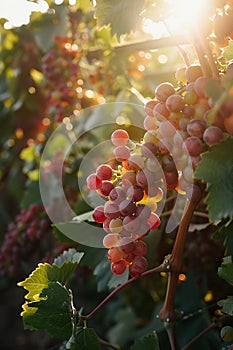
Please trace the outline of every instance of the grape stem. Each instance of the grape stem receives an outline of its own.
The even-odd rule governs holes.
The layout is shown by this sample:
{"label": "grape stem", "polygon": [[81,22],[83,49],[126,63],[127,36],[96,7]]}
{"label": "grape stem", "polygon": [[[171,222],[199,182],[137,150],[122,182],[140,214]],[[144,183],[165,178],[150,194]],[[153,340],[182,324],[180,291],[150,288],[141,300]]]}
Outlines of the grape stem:
{"label": "grape stem", "polygon": [[139,276],[140,277],[133,277],[128,280],[119,286],[115,289],[104,299],[87,315],[80,315],[80,319],[83,320],[87,320],[89,319],[96,314],[97,311],[103,306],[117,293],[122,289],[133,282],[139,278],[147,276],[152,274],[156,272],[167,272],[169,269],[168,260],[166,256],[164,262],[160,265],[156,267],[146,271]]}
{"label": "grape stem", "polygon": [[198,194],[193,196],[190,200],[188,199],[185,206],[184,211],[178,231],[171,255],[169,256],[167,264],[169,267],[167,291],[164,304],[159,314],[160,319],[164,322],[165,327],[166,327],[172,349],[173,350],[177,350],[175,335],[172,329],[174,321],[176,320],[176,314],[174,310],[175,298],[176,294],[176,290],[178,282],[178,277],[182,270],[183,260],[183,256],[185,241],[189,226],[195,209],[202,196],[202,192],[199,187],[195,184]]}
{"label": "grape stem", "polygon": [[221,328],[223,326],[225,319],[229,318],[228,314],[227,316],[223,316],[221,317],[216,321],[212,323],[198,334],[198,335],[191,339],[191,341],[185,345],[182,349],[183,350],[188,350],[190,347],[192,345],[204,335],[211,330],[215,328]]}

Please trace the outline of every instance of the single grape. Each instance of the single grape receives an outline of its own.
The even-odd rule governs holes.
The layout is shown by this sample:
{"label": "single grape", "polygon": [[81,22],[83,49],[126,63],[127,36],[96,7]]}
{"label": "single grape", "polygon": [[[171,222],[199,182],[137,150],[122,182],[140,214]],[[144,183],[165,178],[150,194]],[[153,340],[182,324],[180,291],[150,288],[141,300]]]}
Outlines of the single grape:
{"label": "single grape", "polygon": [[109,198],[116,204],[120,204],[120,202],[122,202],[125,198],[126,200],[126,194],[121,187],[114,187],[109,194]]}
{"label": "single grape", "polygon": [[96,171],[96,174],[99,179],[103,180],[107,180],[111,179],[112,175],[112,170],[111,166],[110,166],[107,164],[103,164],[99,166],[98,167]]}
{"label": "single grape", "polygon": [[112,272],[117,275],[120,275],[124,273],[126,269],[126,265],[124,261],[122,260],[121,260],[117,262],[112,262],[111,267]]}
{"label": "single grape", "polygon": [[158,150],[161,155],[164,155],[169,154],[172,149],[172,145],[171,142],[167,139],[161,139],[158,144]]}
{"label": "single grape", "polygon": [[158,121],[162,121],[168,118],[170,114],[170,113],[166,107],[165,103],[163,102],[161,102],[157,104],[156,105],[153,110],[153,115]]}
{"label": "single grape", "polygon": [[110,248],[117,247],[119,242],[119,235],[116,233],[111,233],[109,234],[108,234],[104,237],[103,242],[104,247],[109,249]]}
{"label": "single grape", "polygon": [[194,89],[196,93],[199,97],[206,97],[206,95],[205,91],[206,85],[208,81],[208,78],[203,76],[202,76],[198,78],[197,78],[194,84]]}
{"label": "single grape", "polygon": [[169,155],[165,155],[161,157],[162,167],[165,171],[170,172],[174,171],[176,168],[175,162],[174,162],[173,158]]}
{"label": "single grape", "polygon": [[148,266],[148,262],[146,258],[144,257],[137,257],[133,260],[132,264],[129,267],[129,271],[131,276],[137,278],[135,277],[140,277],[143,272],[145,272]]}
{"label": "single grape", "polygon": [[131,237],[123,237],[125,238],[121,238],[118,245],[119,249],[126,254],[130,253],[134,251],[134,242],[133,242]]}
{"label": "single grape", "polygon": [[144,121],[143,125],[144,125],[145,130],[157,130],[158,126],[157,128],[156,122],[156,118],[148,116],[147,116]]}
{"label": "single grape", "polygon": [[139,227],[140,223],[139,219],[132,215],[130,215],[125,217],[124,217],[123,221],[124,229],[129,232],[134,233],[132,232],[137,232],[137,231]]}
{"label": "single grape", "polygon": [[119,146],[115,148],[113,152],[114,156],[117,161],[121,162],[125,160],[129,159],[130,155],[130,149],[126,146]]}
{"label": "single grape", "polygon": [[187,81],[190,82],[195,82],[197,78],[198,78],[203,75],[202,72],[200,65],[195,64],[188,66],[185,73]]}
{"label": "single grape", "polygon": [[174,122],[166,120],[167,121],[164,121],[160,122],[159,128],[159,132],[163,138],[168,138],[173,137],[176,132],[176,128]]}
{"label": "single grape", "polygon": [[224,342],[232,342],[233,340],[233,327],[228,325],[227,325],[222,328],[220,333],[221,337],[222,338]]}
{"label": "single grape", "polygon": [[189,156],[197,156],[201,154],[203,150],[203,145],[201,141],[198,137],[194,136],[190,136],[192,137],[188,137],[184,142],[184,146],[189,154],[191,155]]}
{"label": "single grape", "polygon": [[223,132],[219,127],[215,126],[210,126],[204,131],[203,138],[204,142],[208,145],[211,146],[215,144],[218,144],[223,138]]}
{"label": "single grape", "polygon": [[143,198],[144,194],[144,193],[141,187],[136,185],[137,186],[130,186],[128,190],[127,191],[127,198],[132,201],[134,202],[138,202]]}
{"label": "single grape", "polygon": [[144,109],[147,115],[151,116],[152,118],[153,116],[153,110],[155,106],[159,103],[157,100],[149,100],[149,102],[148,100],[144,106]]}
{"label": "single grape", "polygon": [[168,172],[164,171],[164,175],[166,183],[166,186],[168,190],[170,190],[175,189],[178,183],[178,173],[176,169],[174,171],[170,172]]}
{"label": "single grape", "polygon": [[129,135],[128,132],[122,129],[118,129],[113,132],[111,136],[111,140],[113,144],[113,145],[118,146],[125,146],[127,143],[129,139]]}
{"label": "single grape", "polygon": [[190,136],[196,136],[200,138],[202,138],[204,132],[206,128],[206,122],[204,120],[196,119],[192,119],[187,125],[187,131]]}
{"label": "single grape", "polygon": [[146,243],[141,240],[140,241],[136,241],[134,244],[134,254],[137,256],[142,256],[146,255],[147,251],[147,247]]}
{"label": "single grape", "polygon": [[109,181],[103,181],[101,184],[100,188],[99,189],[100,194],[105,197],[109,196],[110,193],[114,187],[113,183]]}
{"label": "single grape", "polygon": [[151,230],[153,230],[157,229],[160,225],[161,221],[160,223],[160,219],[159,216],[155,213],[151,213],[149,219],[148,217],[147,223],[148,223]]}
{"label": "single grape", "polygon": [[107,218],[109,218],[114,219],[119,217],[120,215],[119,206],[117,204],[113,204],[109,202],[106,202],[104,206],[104,213]]}
{"label": "single grape", "polygon": [[134,185],[132,186],[136,185],[137,181],[136,180],[136,173],[132,171],[127,171],[129,172],[125,172],[122,176],[122,183],[124,188],[129,188],[127,187]]}
{"label": "single grape", "polygon": [[157,146],[154,143],[148,142],[142,144],[140,149],[141,151],[141,155],[147,158],[153,158],[157,155],[158,151],[158,150]]}
{"label": "single grape", "polygon": [[158,136],[157,131],[154,130],[151,130],[147,131],[144,135],[143,139],[143,143],[148,143],[146,142],[154,143],[155,145],[157,144],[159,140],[158,141]]}
{"label": "single grape", "polygon": [[114,248],[110,248],[108,252],[108,259],[112,262],[117,262],[121,260],[123,258],[124,254],[118,247],[112,247]]}
{"label": "single grape", "polygon": [[86,180],[87,186],[89,190],[96,190],[100,188],[102,181],[98,178],[96,174],[90,174],[87,178]]}
{"label": "single grape", "polygon": [[119,218],[115,218],[117,219],[112,219],[109,224],[109,228],[111,232],[112,233],[120,233],[122,231],[123,227],[123,223],[121,219]]}
{"label": "single grape", "polygon": [[185,106],[184,106],[182,113],[182,116],[185,118],[190,118],[194,116],[195,112],[195,108],[193,106],[189,105]]}
{"label": "single grape", "polygon": [[129,200],[125,200],[121,202],[119,206],[119,209],[122,216],[126,216],[131,215],[134,213],[135,213],[136,209],[136,204]]}
{"label": "single grape", "polygon": [[92,213],[93,218],[95,221],[95,222],[99,223],[103,223],[106,219],[106,216],[104,214],[104,206],[99,206],[95,208],[93,214]]}
{"label": "single grape", "polygon": [[187,91],[184,97],[184,100],[185,104],[190,105],[194,105],[196,103],[197,99],[197,95],[192,91]]}
{"label": "single grape", "polygon": [[155,95],[158,100],[165,102],[169,96],[175,93],[175,91],[174,87],[171,83],[167,82],[165,82],[158,85],[155,90]]}
{"label": "single grape", "polygon": [[178,94],[173,94],[168,97],[166,101],[166,107],[170,113],[171,112],[176,113],[182,111],[185,105],[185,103],[183,97]]}

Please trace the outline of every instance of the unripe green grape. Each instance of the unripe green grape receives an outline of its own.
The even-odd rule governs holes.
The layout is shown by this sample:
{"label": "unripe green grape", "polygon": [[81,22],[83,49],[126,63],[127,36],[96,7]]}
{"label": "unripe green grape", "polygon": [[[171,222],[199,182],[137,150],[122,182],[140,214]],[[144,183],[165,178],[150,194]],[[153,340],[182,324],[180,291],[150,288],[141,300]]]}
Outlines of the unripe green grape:
{"label": "unripe green grape", "polygon": [[222,341],[228,342],[232,342],[233,340],[233,327],[229,326],[224,326],[221,330],[220,334],[222,339],[224,340]]}

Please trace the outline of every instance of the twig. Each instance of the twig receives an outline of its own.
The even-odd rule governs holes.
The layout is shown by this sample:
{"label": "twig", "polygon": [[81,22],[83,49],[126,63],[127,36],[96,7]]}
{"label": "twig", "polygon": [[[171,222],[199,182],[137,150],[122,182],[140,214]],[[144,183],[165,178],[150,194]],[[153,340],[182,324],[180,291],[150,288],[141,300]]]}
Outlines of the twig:
{"label": "twig", "polygon": [[[118,45],[112,46],[112,51],[116,53],[121,53],[126,51],[133,52],[140,50],[145,51],[157,49],[164,47],[170,47],[185,44],[190,44],[190,43],[187,39],[180,35],[181,36],[166,37],[159,39],[155,39],[140,41],[129,42],[125,44]],[[99,48],[97,49],[87,51],[87,55],[88,59],[92,59],[103,55],[104,48],[99,50]]]}
{"label": "twig", "polygon": [[80,319],[83,320],[87,320],[91,318],[103,305],[107,302],[117,293],[122,289],[139,278],[147,276],[156,272],[166,272],[168,271],[166,263],[167,260],[165,260],[162,264],[156,267],[146,271],[143,273],[137,278],[135,277],[131,278],[124,283],[119,286],[115,289],[104,299],[87,315],[80,315]]}
{"label": "twig", "polygon": [[[160,319],[164,322],[165,326],[174,322],[176,318],[176,314],[174,310],[175,298],[178,281],[178,276],[182,270],[183,260],[183,256],[185,241],[189,226],[195,209],[197,204],[202,196],[202,192],[197,184],[193,186],[195,186],[192,199],[188,200],[184,209],[184,213],[180,223],[173,249],[168,262],[169,269],[167,291],[164,304],[159,314]],[[168,334],[170,341],[173,350],[177,350],[176,344],[175,333],[170,331]]]}
{"label": "twig", "polygon": [[217,328],[219,328],[223,326],[225,319],[229,317],[228,314],[227,316],[223,316],[221,317],[216,321],[212,323],[206,328],[202,331],[196,336],[190,340],[190,342],[185,345],[182,349],[183,350],[188,350],[190,346],[194,344],[200,338],[212,329]]}

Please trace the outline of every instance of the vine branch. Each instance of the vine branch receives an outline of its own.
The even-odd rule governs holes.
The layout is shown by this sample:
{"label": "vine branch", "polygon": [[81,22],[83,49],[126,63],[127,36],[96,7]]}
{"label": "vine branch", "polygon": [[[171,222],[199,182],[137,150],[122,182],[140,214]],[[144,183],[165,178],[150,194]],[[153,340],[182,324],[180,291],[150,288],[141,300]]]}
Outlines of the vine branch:
{"label": "vine branch", "polygon": [[117,293],[122,289],[133,282],[139,278],[147,276],[152,274],[156,272],[167,272],[169,268],[167,262],[168,264],[168,260],[165,258],[164,262],[160,265],[156,267],[146,271],[143,273],[138,277],[133,277],[128,280],[119,286],[115,289],[104,299],[87,315],[80,315],[80,319],[83,320],[87,320],[89,319],[96,314],[97,311],[103,306]]}

